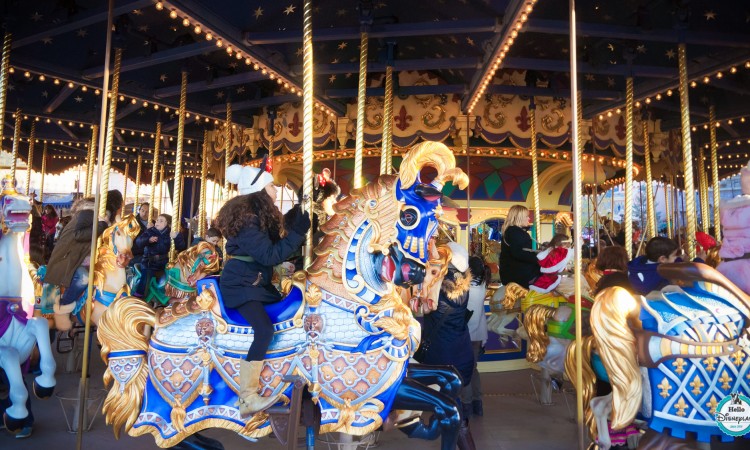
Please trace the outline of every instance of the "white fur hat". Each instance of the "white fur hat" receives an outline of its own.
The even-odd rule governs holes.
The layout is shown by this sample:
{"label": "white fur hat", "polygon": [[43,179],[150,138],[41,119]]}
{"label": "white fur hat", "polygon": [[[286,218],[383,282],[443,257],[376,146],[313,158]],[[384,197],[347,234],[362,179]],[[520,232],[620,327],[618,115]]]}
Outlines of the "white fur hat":
{"label": "white fur hat", "polygon": [[[234,164],[229,167],[226,174],[226,179],[231,183],[238,185],[238,190],[240,195],[245,195],[261,191],[265,186],[274,181],[273,177],[270,173],[255,167]],[[265,166],[265,159],[261,166]]]}
{"label": "white fur hat", "polygon": [[457,269],[461,272],[465,272],[469,267],[469,263],[468,261],[469,257],[467,249],[463,246],[455,242],[450,242],[447,244],[450,249],[452,253],[452,257],[450,263]]}

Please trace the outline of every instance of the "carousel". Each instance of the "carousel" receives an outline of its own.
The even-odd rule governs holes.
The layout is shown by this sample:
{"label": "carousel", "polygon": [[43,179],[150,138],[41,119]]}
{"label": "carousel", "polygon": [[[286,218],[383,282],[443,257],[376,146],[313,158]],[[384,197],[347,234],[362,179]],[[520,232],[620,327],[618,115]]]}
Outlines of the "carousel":
{"label": "carousel", "polygon": [[[215,450],[243,445],[261,448],[392,448],[715,449],[745,448],[750,429],[750,251],[745,210],[750,206],[750,80],[750,7],[741,1],[606,2],[533,0],[406,2],[366,1],[314,1],[94,0],[15,2],[3,1],[3,40],[0,64],[0,405],[3,409],[2,445],[20,448],[109,446]],[[274,180],[276,206],[282,213],[312,216],[300,250],[273,269],[272,283],[284,299],[264,305],[274,334],[252,386],[265,405],[247,414],[245,356],[256,334],[222,287],[222,268],[231,259],[255,263],[220,240],[208,242],[222,206],[247,193],[258,179]],[[422,332],[445,296],[463,254],[479,257],[486,267],[484,309],[477,314],[489,329],[477,366],[483,377],[508,390],[484,396],[487,413],[473,418],[461,398],[465,378],[455,366],[417,363],[436,336]],[[595,260],[605,246],[620,245],[630,260],[646,256],[647,243],[658,236],[674,241],[684,261],[658,264],[665,285],[643,296],[619,287],[596,288],[608,273]],[[539,260],[541,275],[528,285],[501,282],[505,225],[517,204],[529,209],[529,251]],[[72,287],[51,280],[72,255],[54,247],[60,232],[47,224],[47,208],[72,217],[76,243],[85,248],[82,293],[70,300]],[[142,233],[167,212],[186,245],[172,235],[162,271],[145,270],[136,249]],[[124,198],[121,214],[110,217],[108,197],[116,189]],[[34,415],[42,398],[58,398],[64,414],[50,407]],[[49,183],[61,173],[72,180],[64,192]],[[81,230],[75,218],[88,211],[93,225]],[[563,247],[544,247],[562,234],[568,239]],[[534,421],[548,422],[551,428],[540,434]]]}

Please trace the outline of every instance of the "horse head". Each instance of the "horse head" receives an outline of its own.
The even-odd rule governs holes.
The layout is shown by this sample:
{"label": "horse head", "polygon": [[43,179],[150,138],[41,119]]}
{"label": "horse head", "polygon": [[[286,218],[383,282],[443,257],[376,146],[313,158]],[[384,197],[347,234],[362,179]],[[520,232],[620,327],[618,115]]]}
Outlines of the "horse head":
{"label": "horse head", "polygon": [[174,262],[169,265],[168,269],[178,270],[180,275],[180,281],[194,288],[197,281],[219,270],[219,257],[214,245],[208,242],[203,241],[179,254]]}
{"label": "horse head", "polygon": [[[133,256],[131,251],[134,240],[140,231],[140,226],[135,215],[130,214],[105,230],[100,238],[96,263],[94,269],[94,284],[102,291],[117,292],[123,284],[118,283],[120,278],[125,279],[125,269]],[[121,274],[116,281],[109,278],[114,277],[114,273]],[[110,289],[105,289],[105,284],[111,285]]]}
{"label": "horse head", "polygon": [[17,233],[21,233],[25,232],[30,228],[31,222],[31,205],[28,199],[17,192],[15,186],[13,179],[8,175],[2,181],[2,190],[0,193],[0,220],[2,223],[2,230]]}

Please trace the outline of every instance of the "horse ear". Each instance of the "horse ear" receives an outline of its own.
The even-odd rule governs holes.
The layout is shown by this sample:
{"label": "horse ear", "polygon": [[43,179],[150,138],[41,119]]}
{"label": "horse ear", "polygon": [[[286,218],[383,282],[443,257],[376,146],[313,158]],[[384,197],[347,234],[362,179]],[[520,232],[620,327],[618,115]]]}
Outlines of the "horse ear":
{"label": "horse ear", "polygon": [[433,202],[438,200],[442,198],[442,192],[431,185],[423,183],[419,183],[415,188],[415,193],[419,196],[428,201]]}

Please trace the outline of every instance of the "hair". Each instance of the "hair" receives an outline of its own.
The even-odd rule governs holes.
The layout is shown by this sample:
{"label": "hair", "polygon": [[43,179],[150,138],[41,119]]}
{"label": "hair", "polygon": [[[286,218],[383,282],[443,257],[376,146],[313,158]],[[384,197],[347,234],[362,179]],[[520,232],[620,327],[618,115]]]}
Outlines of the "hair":
{"label": "hair", "polygon": [[609,270],[615,270],[627,273],[628,269],[628,256],[626,251],[623,247],[617,246],[610,246],[602,249],[596,260],[596,269],[600,271]]}
{"label": "hair", "polygon": [[46,210],[49,208],[51,211],[51,217],[57,217],[58,215],[55,209],[52,205],[48,204],[46,206],[45,204],[44,211],[46,215]]}
{"label": "hair", "polygon": [[108,217],[110,222],[113,222],[115,218],[116,212],[122,208],[123,204],[123,198],[121,192],[118,190],[109,190],[107,193],[106,211],[108,212]]}
{"label": "hair", "polygon": [[214,227],[210,227],[206,232],[206,237],[217,237],[221,239],[223,237],[221,232],[216,228]]}
{"label": "hair", "polygon": [[172,224],[172,219],[171,215],[164,213],[158,215],[158,217],[164,217],[167,222],[167,228],[171,228]]}
{"label": "hair", "polygon": [[553,237],[549,242],[547,245],[548,248],[554,248],[559,247],[564,244],[565,241],[569,240],[569,238],[566,234],[560,233],[556,233]]}
{"label": "hair", "polygon": [[487,277],[484,261],[480,257],[476,256],[471,256],[468,262],[470,271],[473,277],[472,281],[476,284],[480,285],[486,281]]}
{"label": "hair", "polygon": [[140,204],[139,208],[144,206],[149,207],[150,205],[150,203],[148,202],[144,202]]}
{"label": "hair", "polygon": [[259,220],[260,229],[268,231],[272,241],[277,241],[284,236],[284,217],[275,205],[273,200],[264,189],[254,193],[235,197],[226,202],[217,214],[215,226],[222,234],[229,238],[235,236],[255,218]]}
{"label": "hair", "polygon": [[501,233],[504,234],[509,227],[513,226],[524,227],[528,225],[529,213],[529,209],[522,205],[513,205],[509,210],[506,218],[501,229]]}
{"label": "hair", "polygon": [[679,248],[675,241],[666,237],[655,237],[648,241],[646,248],[646,255],[649,261],[657,262],[661,256],[668,257]]}

